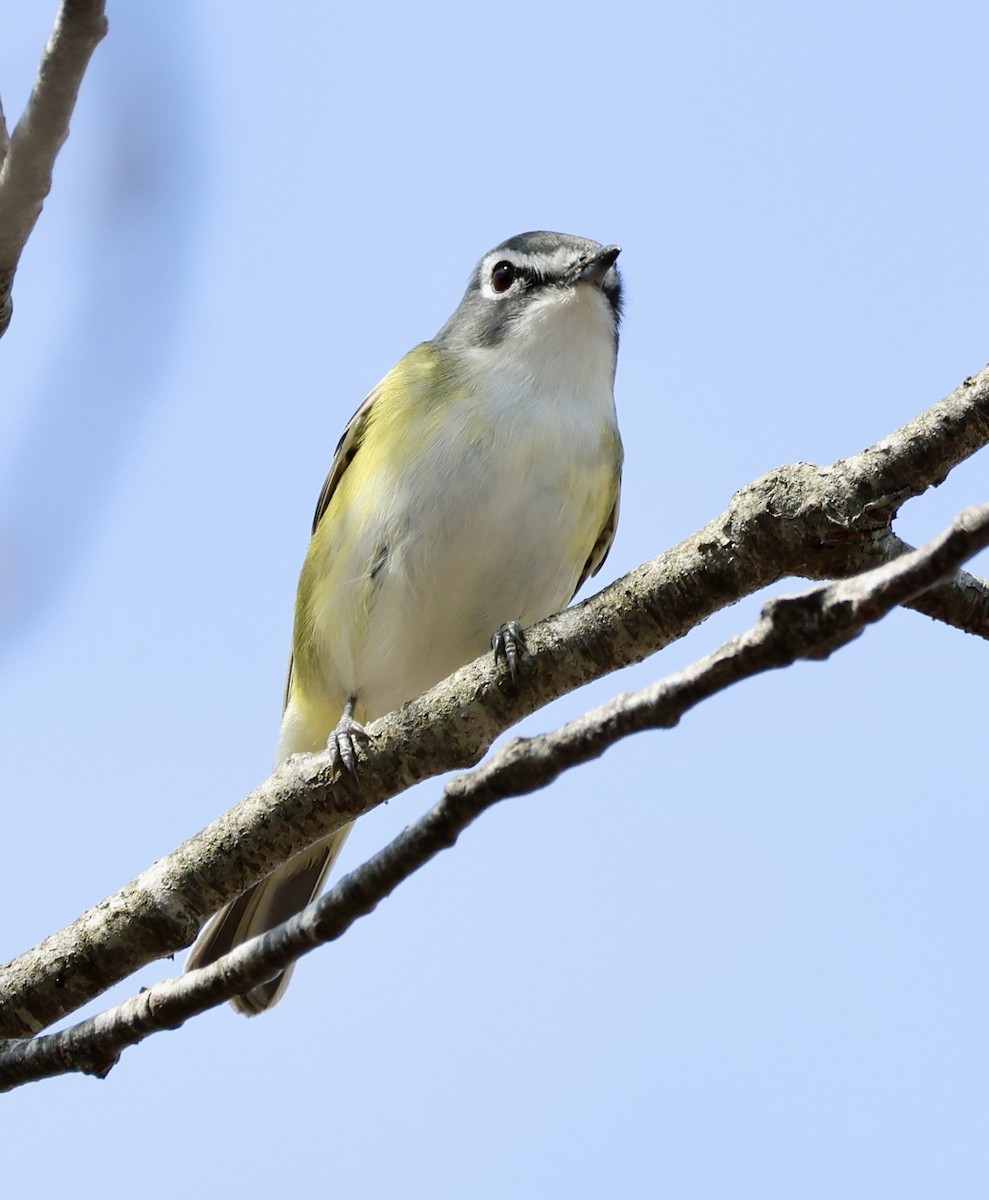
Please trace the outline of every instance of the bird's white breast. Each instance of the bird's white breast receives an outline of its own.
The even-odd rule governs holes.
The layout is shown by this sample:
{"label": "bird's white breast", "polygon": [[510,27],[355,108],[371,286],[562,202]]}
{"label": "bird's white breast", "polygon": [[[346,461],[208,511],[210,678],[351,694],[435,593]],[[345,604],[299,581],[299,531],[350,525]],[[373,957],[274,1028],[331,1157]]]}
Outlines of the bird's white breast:
{"label": "bird's white breast", "polygon": [[572,291],[563,303],[534,306],[527,324],[499,346],[473,349],[462,356],[464,384],[435,432],[409,462],[379,481],[373,515],[356,549],[350,579],[368,581],[369,566],[377,566],[372,586],[354,586],[349,603],[367,604],[367,618],[333,623],[350,631],[331,656],[345,691],[359,697],[361,709],[371,718],[398,706],[485,651],[500,624],[517,619],[526,627],[568,603],[595,540],[610,512],[611,484],[619,468],[613,387],[614,341],[604,299],[595,287]]}

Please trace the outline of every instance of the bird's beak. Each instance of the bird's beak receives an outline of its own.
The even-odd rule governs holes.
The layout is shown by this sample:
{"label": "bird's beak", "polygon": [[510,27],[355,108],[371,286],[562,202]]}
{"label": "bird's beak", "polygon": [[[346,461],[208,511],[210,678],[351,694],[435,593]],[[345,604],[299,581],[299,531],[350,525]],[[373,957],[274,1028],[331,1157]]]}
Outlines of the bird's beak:
{"label": "bird's beak", "polygon": [[573,279],[575,283],[582,282],[590,282],[600,285],[606,275],[617,259],[621,251],[620,246],[612,245],[603,249],[588,261],[578,265],[575,271]]}

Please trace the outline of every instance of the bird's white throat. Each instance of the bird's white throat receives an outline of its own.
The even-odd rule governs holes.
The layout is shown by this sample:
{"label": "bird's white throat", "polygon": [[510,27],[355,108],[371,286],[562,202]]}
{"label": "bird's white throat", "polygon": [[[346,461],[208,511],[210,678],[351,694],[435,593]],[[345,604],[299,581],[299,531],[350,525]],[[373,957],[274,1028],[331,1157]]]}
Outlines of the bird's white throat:
{"label": "bird's white throat", "polygon": [[509,327],[496,346],[473,348],[465,353],[469,371],[489,395],[526,404],[536,395],[543,401],[560,400],[569,410],[613,414],[613,388],[616,352],[613,310],[598,287],[587,284],[567,289],[548,289],[530,304]]}

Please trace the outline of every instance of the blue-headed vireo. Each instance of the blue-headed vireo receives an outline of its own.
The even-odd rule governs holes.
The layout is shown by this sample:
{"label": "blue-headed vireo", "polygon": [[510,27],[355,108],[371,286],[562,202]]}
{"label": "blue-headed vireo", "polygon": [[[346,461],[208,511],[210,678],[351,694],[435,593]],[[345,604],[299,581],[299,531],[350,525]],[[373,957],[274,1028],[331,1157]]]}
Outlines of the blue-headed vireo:
{"label": "blue-headed vireo", "polygon": [[[613,396],[621,302],[617,247],[555,232],[530,232],[509,239],[481,258],[458,308],[435,337],[409,352],[367,397],[342,435],[316,509],[312,537],[298,587],[291,659],[276,760],[329,745],[352,768],[361,721],[373,720],[418,695],[493,645],[514,652],[514,631],[558,611],[602,564],[615,534],[623,456]],[[186,969],[204,966],[244,941],[291,917],[318,893],[349,831],[349,825],[293,858],[214,916],[190,953]],[[238,1010],[252,1016],[278,1001],[289,978],[289,971],[233,1001]]]}

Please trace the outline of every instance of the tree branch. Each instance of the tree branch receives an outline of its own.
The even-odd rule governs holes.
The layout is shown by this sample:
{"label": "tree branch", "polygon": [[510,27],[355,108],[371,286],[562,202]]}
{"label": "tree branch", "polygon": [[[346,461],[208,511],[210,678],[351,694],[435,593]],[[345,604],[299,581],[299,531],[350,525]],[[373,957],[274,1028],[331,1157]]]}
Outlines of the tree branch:
{"label": "tree branch", "polygon": [[566,770],[591,760],[625,737],[649,729],[674,727],[689,709],[732,684],[801,659],[822,660],[899,605],[953,573],[964,560],[989,544],[989,504],[960,513],[948,530],[922,548],[850,579],[768,602],[757,625],[692,666],[642,691],[620,696],[554,732],[509,743],[477,772],[451,780],[438,804],[373,857],[295,917],[198,971],[160,983],[106,1012],[59,1033],[0,1044],[0,1090],[72,1071],[105,1076],[126,1049],[158,1031],[178,1028],[185,1021],[265,981],[314,948],[339,938],[356,920],[369,913],[402,882],[441,851],[454,845],[461,831],[497,801],[544,788]]}
{"label": "tree branch", "polygon": [[[989,583],[965,571],[958,571],[954,578],[937,584],[907,602],[906,607],[977,636],[989,639]],[[891,562],[902,555],[912,552],[914,548],[889,532],[877,544],[877,554],[882,554],[882,560]]]}
{"label": "tree branch", "polygon": [[8,142],[5,123],[0,141],[0,319],[0,338],[6,331],[12,315],[12,285],[21,254],[38,219],[51,186],[55,158],[69,134],[69,122],[84,74],[93,52],[106,33],[105,0],[62,0],[52,36],[46,46],[29,103]]}
{"label": "tree branch", "polygon": [[[327,755],[300,756],[289,761],[247,799],[111,897],[0,971],[0,1036],[33,1035],[147,963],[190,944],[202,920],[302,848],[423,778],[473,765],[504,730],[552,700],[607,673],[639,661],[677,639],[721,608],[787,576],[835,577],[902,558],[905,546],[891,535],[890,524],[901,502],[942,481],[952,467],[989,442],[989,367],[908,425],[859,455],[824,468],[803,464],[780,468],[736,493],[727,511],[678,546],[631,572],[592,598],[536,626],[527,636],[533,660],[522,690],[513,689],[506,670],[481,657],[409,705],[370,726],[375,739],[362,763],[359,795],[335,775]],[[941,586],[928,608],[950,624],[989,638],[989,588],[957,582]]]}

